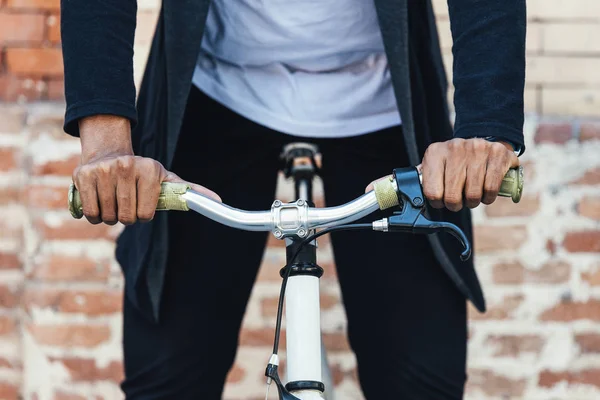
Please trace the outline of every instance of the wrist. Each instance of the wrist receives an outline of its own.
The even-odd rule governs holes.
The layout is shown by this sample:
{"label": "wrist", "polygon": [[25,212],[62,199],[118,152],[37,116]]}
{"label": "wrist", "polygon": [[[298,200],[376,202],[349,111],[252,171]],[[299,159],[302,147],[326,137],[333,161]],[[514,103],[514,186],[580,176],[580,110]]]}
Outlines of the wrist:
{"label": "wrist", "polygon": [[115,155],[133,155],[131,136],[131,123],[127,118],[111,115],[95,115],[83,118],[79,121],[79,125],[82,153],[82,162],[85,163],[108,156]]}

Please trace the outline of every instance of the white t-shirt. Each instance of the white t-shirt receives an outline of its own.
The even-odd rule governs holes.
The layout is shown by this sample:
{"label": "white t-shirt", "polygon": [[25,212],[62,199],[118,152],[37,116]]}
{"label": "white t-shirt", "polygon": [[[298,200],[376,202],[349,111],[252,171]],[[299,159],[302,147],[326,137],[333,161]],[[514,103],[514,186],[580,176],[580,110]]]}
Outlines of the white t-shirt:
{"label": "white t-shirt", "polygon": [[209,96],[232,110],[253,121],[280,132],[307,137],[339,137],[359,135],[401,124],[376,14],[372,0],[212,0],[198,63],[193,78],[193,83]]}

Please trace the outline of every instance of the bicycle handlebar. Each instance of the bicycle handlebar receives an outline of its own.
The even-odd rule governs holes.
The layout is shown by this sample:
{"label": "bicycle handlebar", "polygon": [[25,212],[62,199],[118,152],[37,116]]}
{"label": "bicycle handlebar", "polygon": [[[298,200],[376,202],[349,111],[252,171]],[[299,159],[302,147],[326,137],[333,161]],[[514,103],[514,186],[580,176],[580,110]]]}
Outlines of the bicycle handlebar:
{"label": "bicycle handlebar", "polygon": [[[311,208],[301,200],[294,203],[284,204],[279,201],[275,201],[270,211],[248,211],[237,209],[211,199],[205,196],[190,190],[189,185],[182,183],[162,183],[160,195],[157,207],[158,211],[169,210],[187,211],[191,209],[215,221],[234,228],[253,231],[273,231],[277,236],[277,230],[281,231],[281,236],[285,236],[286,231],[304,229],[306,234],[312,229],[330,227],[344,224],[355,221],[379,209],[386,209],[400,204],[397,183],[392,178],[380,180],[376,183],[374,191],[369,192],[354,200],[341,206],[322,208]],[[505,197],[510,197],[517,203],[520,199],[523,187],[523,176],[522,167],[511,169],[504,178],[499,195]],[[79,193],[72,183],[69,192],[69,210],[74,218],[82,218],[83,212]]]}

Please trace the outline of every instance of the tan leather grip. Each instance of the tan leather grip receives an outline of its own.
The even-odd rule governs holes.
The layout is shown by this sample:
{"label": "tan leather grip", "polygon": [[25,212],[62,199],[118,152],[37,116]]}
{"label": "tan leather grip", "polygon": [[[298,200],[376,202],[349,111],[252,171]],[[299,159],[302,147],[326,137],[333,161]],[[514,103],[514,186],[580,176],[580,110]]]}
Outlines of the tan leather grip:
{"label": "tan leather grip", "polygon": [[[156,210],[159,211],[171,210],[176,211],[188,211],[189,208],[186,202],[181,196],[187,192],[191,187],[187,184],[183,183],[163,182],[161,185],[161,189]],[[73,182],[70,186],[68,196],[68,207],[71,214],[74,218],[79,219],[83,217],[82,205],[80,196]]]}
{"label": "tan leather grip", "polygon": [[[503,179],[499,193],[499,196],[506,197],[511,197],[514,203],[518,203],[521,198],[524,184],[523,171],[523,167],[520,167],[509,170]],[[380,209],[383,210],[399,205],[399,201],[397,195],[392,179],[392,175],[376,182],[374,185],[374,190]]]}

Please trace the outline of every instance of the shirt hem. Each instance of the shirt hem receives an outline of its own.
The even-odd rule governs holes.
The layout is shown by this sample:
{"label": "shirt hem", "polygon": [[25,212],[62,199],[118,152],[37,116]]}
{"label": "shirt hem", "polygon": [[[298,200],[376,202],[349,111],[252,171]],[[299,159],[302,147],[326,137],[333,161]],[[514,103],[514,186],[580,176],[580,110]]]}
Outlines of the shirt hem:
{"label": "shirt hem", "polygon": [[338,138],[359,136],[395,126],[401,125],[401,120],[399,112],[395,111],[368,117],[346,120],[328,124],[318,124],[287,120],[270,113],[266,110],[235,98],[224,88],[204,73],[200,67],[196,66],[192,81],[195,86],[209,97],[247,119],[273,130],[290,135],[311,138]]}

